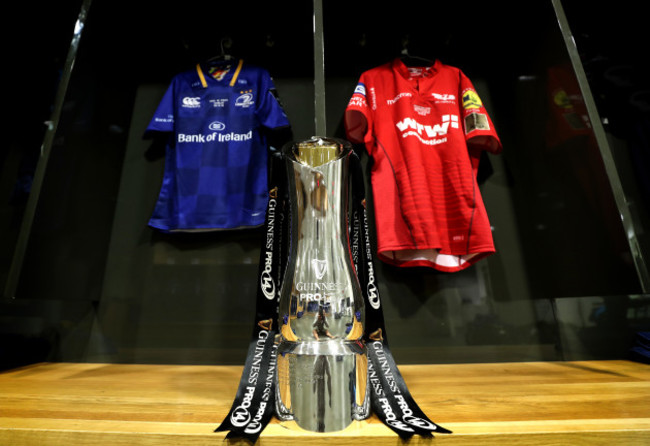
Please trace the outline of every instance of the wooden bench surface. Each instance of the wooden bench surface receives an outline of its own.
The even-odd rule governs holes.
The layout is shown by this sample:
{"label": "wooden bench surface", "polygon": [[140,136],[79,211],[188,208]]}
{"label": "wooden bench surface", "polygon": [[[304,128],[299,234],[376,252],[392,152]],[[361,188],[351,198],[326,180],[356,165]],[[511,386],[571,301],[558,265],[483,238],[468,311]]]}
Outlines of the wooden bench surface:
{"label": "wooden bench surface", "polygon": [[[650,445],[650,366],[628,361],[606,361],[419,365],[399,365],[400,369],[416,401],[432,420],[454,432],[450,435],[436,435],[434,439],[413,438],[408,444],[489,445]],[[235,366],[149,365],[77,363],[41,363],[0,373],[0,445],[88,446],[93,445],[221,445],[226,434],[213,432],[230,408],[243,367]],[[354,445],[400,445],[399,438],[373,415],[368,421],[356,422],[341,432],[322,434],[302,431],[294,425],[274,420],[261,435],[259,445],[313,444]]]}

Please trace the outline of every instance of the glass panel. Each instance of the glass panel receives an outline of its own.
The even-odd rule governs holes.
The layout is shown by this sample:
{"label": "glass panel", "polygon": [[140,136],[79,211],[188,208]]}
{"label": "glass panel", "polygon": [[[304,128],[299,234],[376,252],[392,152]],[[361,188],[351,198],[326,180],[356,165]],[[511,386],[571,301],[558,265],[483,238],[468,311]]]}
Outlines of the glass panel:
{"label": "glass panel", "polygon": [[[618,207],[631,251],[618,249],[619,265],[635,265],[641,282],[640,289],[647,293],[649,282],[647,264],[650,245],[647,235],[649,200],[646,174],[648,163],[643,153],[647,144],[648,95],[645,81],[649,73],[647,62],[640,58],[634,43],[645,39],[642,16],[634,13],[633,5],[617,4],[615,8],[600,9],[581,0],[562,5],[577,49],[575,59],[579,59],[592,94],[594,104],[601,118],[602,129],[608,150],[604,154],[605,164],[609,169],[616,168],[616,177],[612,182],[614,193],[619,195]],[[647,335],[650,324],[648,313],[648,294],[617,295],[617,292],[634,290],[636,283],[630,275],[621,271],[617,286],[601,287],[600,293],[609,291],[612,295],[585,296],[556,300],[558,323],[563,349],[563,358],[569,360],[626,358],[648,363]],[[606,202],[597,204],[602,208],[612,205]]]}
{"label": "glass panel", "polygon": [[[630,250],[584,103],[551,3],[509,7],[509,13],[487,4],[438,5],[434,27],[429,14],[411,15],[419,6],[409,5],[409,20],[399,20],[399,11],[377,9],[363,2],[352,5],[326,3],[327,35],[328,108],[333,114],[328,125],[343,137],[341,115],[362,72],[398,57],[404,49],[412,56],[435,59],[460,68],[472,79],[495,124],[504,145],[503,154],[483,156],[478,176],[493,230],[497,254],[460,273],[442,274],[422,269],[402,269],[383,264],[377,267],[392,347],[399,362],[460,362],[514,360],[549,360],[563,357],[555,317],[555,299],[566,296],[625,295],[641,291]],[[343,36],[336,29],[343,12],[359,19]]]}
{"label": "glass panel", "polygon": [[285,107],[301,133],[310,134],[309,107],[304,98],[313,97],[306,80],[313,78],[311,4],[295,5],[290,17],[269,3],[243,12],[236,5],[186,3],[181,7],[168,8],[154,2],[97,2],[91,6],[47,172],[15,302],[28,304],[40,313],[53,304],[57,309],[43,325],[52,333],[52,343],[43,353],[49,360],[143,362],[243,363],[253,318],[258,256],[262,240],[261,230],[206,234],[164,235],[146,227],[160,189],[165,159],[160,146],[143,139],[144,131],[173,75],[194,68],[196,63],[225,52],[266,68],[275,79],[280,98],[289,97]]}
{"label": "glass panel", "polygon": [[[585,1],[572,1],[563,6],[579,53],[611,150],[613,161],[618,169],[622,188],[625,194],[625,204],[629,208],[631,224],[635,230],[633,236],[644,259],[650,255],[650,243],[646,229],[650,220],[650,185],[648,173],[649,160],[647,156],[648,134],[648,112],[650,108],[650,97],[647,87],[647,80],[650,73],[650,67],[646,59],[640,56],[636,42],[643,42],[646,38],[643,15],[635,13],[634,4],[626,2],[607,9],[597,8]],[[649,275],[646,266],[645,276]]]}
{"label": "glass panel", "polygon": [[15,38],[8,42],[5,49],[7,60],[12,62],[4,72],[8,87],[3,91],[7,104],[11,104],[4,116],[6,136],[0,155],[0,260],[0,357],[0,368],[11,367],[42,360],[58,347],[58,330],[52,327],[60,322],[62,306],[56,302],[35,302],[31,300],[13,300],[15,281],[12,286],[8,286],[11,271],[14,264],[14,253],[23,239],[21,233],[23,222],[31,219],[32,211],[29,198],[36,178],[36,167],[42,152],[42,145],[56,100],[56,93],[66,67],[66,60],[76,28],[75,24],[79,16],[81,1],[62,4],[51,3],[40,5],[38,13],[34,13],[33,5],[21,3],[14,6],[10,14],[13,25],[12,32]]}
{"label": "glass panel", "polygon": [[[614,295],[612,296],[601,296],[557,299],[556,304],[559,333],[562,346],[562,359],[571,361],[613,359],[630,359],[645,362],[649,361],[647,336],[650,325],[650,295]],[[645,332],[645,338],[640,336]]]}
{"label": "glass panel", "polygon": [[[293,127],[293,138],[300,140],[314,136],[314,70],[311,2],[295,2],[290,13],[272,3],[244,10],[235,5],[187,1],[169,8],[155,2],[95,2],[91,7],[41,193],[15,300],[2,307],[4,345],[25,345],[16,362],[41,360],[223,364],[243,364],[253,317],[259,251],[263,240],[261,230],[198,234],[160,234],[146,226],[160,189],[165,160],[160,147],[141,137],[172,76],[224,51],[269,69]],[[405,21],[397,10],[377,8],[375,3],[325,1],[324,6],[327,136],[344,137],[342,114],[362,72],[397,57],[405,47],[412,56],[435,58],[462,69],[473,81],[494,122],[505,148],[502,154],[482,157],[478,178],[498,253],[459,273],[444,273],[422,268],[398,268],[376,261],[376,271],[392,348],[398,363],[474,362],[552,360],[572,356],[579,350],[566,331],[572,314],[603,302],[627,303],[627,296],[642,294],[605,171],[550,1],[511,7],[507,12],[480,2],[435,5],[436,15],[412,13],[431,10],[431,2],[410,2]],[[17,163],[7,156],[3,168],[3,189],[8,190],[7,166]],[[371,228],[374,232],[374,196],[368,196]],[[361,151],[370,192],[370,159]],[[11,212],[4,214],[2,224],[10,227]],[[11,255],[4,256],[7,270]]]}

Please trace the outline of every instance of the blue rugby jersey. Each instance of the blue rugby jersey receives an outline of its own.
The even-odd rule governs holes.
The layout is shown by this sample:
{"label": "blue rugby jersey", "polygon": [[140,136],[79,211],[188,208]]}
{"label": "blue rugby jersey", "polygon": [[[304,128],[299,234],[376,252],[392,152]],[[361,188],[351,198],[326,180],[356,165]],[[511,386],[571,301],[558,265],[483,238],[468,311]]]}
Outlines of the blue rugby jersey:
{"label": "blue rugby jersey", "polygon": [[233,60],[214,65],[198,64],[194,69],[176,75],[172,80],[145,132],[145,137],[151,136],[152,132],[163,132],[171,134],[166,149],[164,176],[160,192],[148,225],[164,232],[234,229],[260,226],[264,221],[268,195],[267,172],[268,146],[261,127],[272,129],[290,126],[288,118],[276,97],[274,83],[268,71],[260,67],[244,64],[242,60]]}

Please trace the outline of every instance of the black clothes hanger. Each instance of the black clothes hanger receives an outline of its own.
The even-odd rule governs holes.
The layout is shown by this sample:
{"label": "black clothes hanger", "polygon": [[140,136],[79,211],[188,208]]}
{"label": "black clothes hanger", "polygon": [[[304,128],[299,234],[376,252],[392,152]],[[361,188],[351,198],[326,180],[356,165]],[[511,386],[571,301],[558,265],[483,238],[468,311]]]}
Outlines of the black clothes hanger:
{"label": "black clothes hanger", "polygon": [[233,42],[232,38],[226,36],[221,39],[220,44],[220,49],[221,51],[219,55],[211,57],[206,61],[208,65],[216,65],[220,63],[233,61],[236,58],[227,52],[232,46]]}
{"label": "black clothes hanger", "polygon": [[435,62],[435,60],[423,57],[413,55],[409,54],[409,49],[408,49],[410,41],[408,34],[402,38],[402,48],[400,58],[403,63],[408,67],[427,67],[432,66]]}

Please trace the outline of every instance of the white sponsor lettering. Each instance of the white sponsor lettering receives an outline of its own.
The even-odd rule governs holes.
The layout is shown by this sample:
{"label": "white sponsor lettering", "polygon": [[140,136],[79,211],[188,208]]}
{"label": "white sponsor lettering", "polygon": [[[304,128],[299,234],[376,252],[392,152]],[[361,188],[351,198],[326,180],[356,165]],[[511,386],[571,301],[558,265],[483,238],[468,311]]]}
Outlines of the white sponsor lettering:
{"label": "white sponsor lettering", "polygon": [[403,422],[395,419],[396,420],[387,420],[386,423],[398,429],[408,432],[414,432],[414,430]]}
{"label": "white sponsor lettering", "polygon": [[[273,388],[275,376],[276,362],[276,354],[277,346],[275,343],[272,348],[273,348],[268,366],[266,378],[262,389],[261,400],[257,411],[251,421],[246,426],[243,432],[250,434],[256,434],[260,432],[264,426],[262,422],[265,410],[270,400],[271,394]],[[265,332],[266,334],[264,339],[268,338],[269,333]]]}
{"label": "white sponsor lettering", "polygon": [[296,291],[329,291],[333,292],[342,290],[345,286],[345,285],[341,283],[329,282],[312,282],[314,283],[306,282],[296,282]]}
{"label": "white sponsor lettering", "polygon": [[265,401],[261,401],[259,407],[255,416],[252,421],[248,424],[244,430],[245,433],[250,434],[255,434],[261,431],[262,427],[261,419],[262,419],[267,404]]}
{"label": "white sponsor lettering", "polygon": [[375,284],[374,271],[373,262],[369,260],[368,265],[368,277],[367,292],[368,300],[371,306],[375,309],[380,309],[380,300],[378,290]]}
{"label": "white sponsor lettering", "polygon": [[[415,136],[423,143],[429,145],[436,145],[447,141],[446,136],[450,128],[455,129],[459,129],[459,116],[453,115],[442,115],[440,124],[428,125],[424,125],[411,118],[407,118],[395,124],[401,133],[402,131],[402,137]],[[439,138],[441,136],[444,138]]]}
{"label": "white sponsor lettering", "polygon": [[265,297],[269,300],[275,299],[276,294],[276,290],[275,283],[271,275],[272,271],[273,252],[267,251],[265,254],[265,264],[264,269],[261,275],[260,283],[261,289]]}
{"label": "white sponsor lettering", "polygon": [[387,100],[387,105],[392,105],[399,101],[401,99],[407,97],[412,97],[412,94],[410,93],[405,92],[397,95],[395,98]]}
{"label": "white sponsor lettering", "polygon": [[243,134],[230,133],[222,134],[218,134],[218,141],[220,142],[239,141],[246,141],[252,139],[252,130],[247,133]]}
{"label": "white sponsor lettering", "polygon": [[375,88],[374,87],[370,89],[371,108],[374,110],[378,109],[377,108],[377,101]]}
{"label": "white sponsor lettering", "polygon": [[430,107],[426,107],[420,106],[416,104],[415,106],[414,104],[414,111],[420,115],[422,116],[426,116],[430,114],[431,113],[431,109]]}
{"label": "white sponsor lettering", "polygon": [[350,100],[348,106],[353,107],[364,108],[368,105],[367,104],[365,97],[357,96],[353,96]]}
{"label": "white sponsor lettering", "polygon": [[274,235],[275,211],[277,203],[276,199],[270,198],[268,205],[268,215],[267,219],[268,219],[266,243],[265,248],[268,250],[272,251],[273,247]]}
{"label": "white sponsor lettering", "polygon": [[414,426],[419,428],[433,431],[437,430],[437,426],[433,423],[427,420],[414,415],[412,410],[403,395],[391,370],[389,361],[384,351],[382,342],[378,341],[374,341],[371,345],[379,361],[379,365],[383,374],[394,397],[398,407],[401,412],[401,421],[395,414],[388,400],[385,396],[384,388],[371,360],[368,365],[368,380],[377,396],[385,415],[387,424],[399,429],[411,432],[414,432],[408,425]]}
{"label": "white sponsor lettering", "polygon": [[369,228],[368,224],[367,213],[364,212],[363,217],[364,218],[363,222],[365,231],[366,254],[368,266],[368,283],[366,289],[367,293],[367,297],[371,306],[375,309],[380,309],[380,298],[378,289],[375,283],[374,270],[374,266],[372,260],[372,254],[369,233]]}
{"label": "white sponsor lettering", "polygon": [[227,133],[220,133],[214,132],[206,135],[204,134],[178,134],[177,139],[178,143],[198,143],[215,142],[246,141],[252,139],[252,130],[244,134],[237,134],[233,132]]}
{"label": "white sponsor lettering", "polygon": [[206,139],[205,135],[199,134],[201,135],[196,135],[178,134],[178,142],[181,143],[205,143]]}
{"label": "white sponsor lettering", "polygon": [[410,415],[406,415],[402,418],[405,422],[413,426],[433,431],[437,430],[437,426],[431,422],[427,420],[422,419],[422,418]]}
{"label": "white sponsor lettering", "polygon": [[332,282],[298,282],[295,284],[295,288],[299,293],[299,298],[308,302],[321,302],[325,303],[330,302],[338,295],[340,295],[342,290],[345,288],[345,284]]}
{"label": "white sponsor lettering", "polygon": [[251,368],[248,379],[248,383],[256,386],[260,371],[260,366],[262,358],[264,352],[264,348],[265,342],[269,335],[268,331],[264,330],[261,330],[258,335],[255,347],[255,351],[251,365]]}
{"label": "white sponsor lettering", "polygon": [[216,99],[211,99],[208,101],[212,104],[213,108],[221,108],[225,107],[228,102],[228,99],[226,98],[220,98]]}
{"label": "white sponsor lettering", "polygon": [[160,123],[172,123],[174,122],[174,118],[173,115],[168,115],[168,116],[164,118],[160,117],[156,117],[154,118],[155,122]]}
{"label": "white sponsor lettering", "polygon": [[274,235],[275,211],[277,203],[276,199],[270,198],[268,205],[268,219],[266,242],[265,249],[266,247],[264,269],[261,275],[260,282],[261,289],[265,297],[269,300],[275,299],[276,295],[276,291],[275,282],[272,276],[273,249]]}
{"label": "white sponsor lettering", "polygon": [[374,368],[372,361],[368,361],[368,379],[370,382],[376,395],[381,397],[385,395],[384,392],[383,387],[377,373]]}
{"label": "white sponsor lettering", "polygon": [[408,416],[412,416],[413,414],[412,410],[409,408],[408,404],[402,395],[395,395],[398,405],[402,411],[402,414]]}
{"label": "white sponsor lettering", "polygon": [[248,424],[251,419],[251,415],[248,409],[251,405],[251,401],[255,390],[255,386],[247,386],[244,397],[242,403],[238,407],[234,409],[231,415],[231,423],[236,427],[242,427]]}
{"label": "white sponsor lettering", "polygon": [[455,103],[456,99],[456,96],[452,94],[431,93],[431,96],[438,102]]}
{"label": "white sponsor lettering", "polygon": [[398,420],[387,398],[379,398],[380,405],[384,413],[386,419],[386,423],[400,430],[408,432],[414,432],[414,430],[401,420]]}
{"label": "white sponsor lettering", "polygon": [[388,359],[385,354],[382,342],[378,341],[374,341],[372,345],[375,350],[379,363],[382,372],[387,381],[389,390],[395,393],[400,393],[399,388],[392,372],[390,368],[390,364]]}

